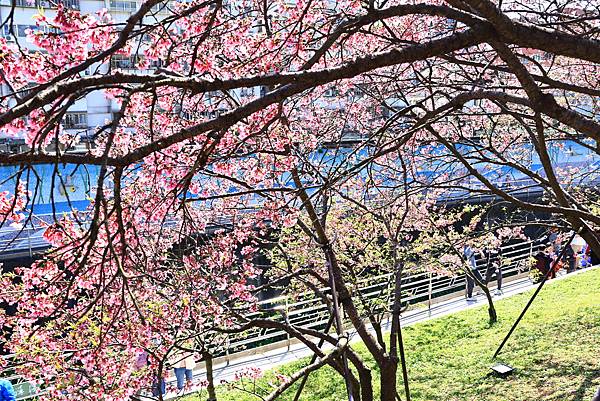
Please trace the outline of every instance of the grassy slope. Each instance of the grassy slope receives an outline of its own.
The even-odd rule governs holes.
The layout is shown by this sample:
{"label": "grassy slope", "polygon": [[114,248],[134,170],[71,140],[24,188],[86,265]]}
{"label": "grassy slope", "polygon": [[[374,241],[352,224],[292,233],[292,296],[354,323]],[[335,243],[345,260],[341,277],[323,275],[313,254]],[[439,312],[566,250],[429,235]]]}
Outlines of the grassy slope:
{"label": "grassy slope", "polygon": [[[564,280],[548,283],[501,354],[501,360],[517,368],[516,373],[506,380],[488,375],[491,355],[524,306],[531,292],[497,302],[499,322],[490,328],[485,308],[473,309],[404,329],[412,397],[414,401],[439,400],[517,401],[522,400],[590,400],[595,390],[600,384],[600,268]],[[328,367],[312,374],[300,399],[306,401],[336,401],[345,399],[343,381]],[[257,400],[258,398],[224,386],[219,389],[219,401]],[[255,384],[266,394],[273,388],[270,384],[275,382],[272,372]],[[278,368],[279,373],[289,373],[306,363],[306,360]],[[207,399],[205,393],[186,397],[186,401]],[[280,400],[292,400],[295,392],[289,390]],[[366,358],[363,345],[355,345]]]}

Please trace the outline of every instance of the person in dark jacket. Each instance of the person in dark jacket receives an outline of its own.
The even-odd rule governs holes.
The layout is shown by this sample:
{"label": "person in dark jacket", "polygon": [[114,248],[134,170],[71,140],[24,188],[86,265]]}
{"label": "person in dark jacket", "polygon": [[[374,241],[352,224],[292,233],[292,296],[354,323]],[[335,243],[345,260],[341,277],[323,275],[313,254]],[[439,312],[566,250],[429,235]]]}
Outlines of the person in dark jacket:
{"label": "person in dark jacket", "polygon": [[[476,257],[476,251],[468,245],[466,243],[463,248],[463,255],[469,267],[471,274],[475,277],[481,282],[484,283],[484,280],[477,268]],[[466,281],[467,282],[466,289],[466,297],[467,301],[472,301],[476,299],[473,296],[473,292],[475,285],[475,281],[470,274],[466,274]]]}
{"label": "person in dark jacket", "polygon": [[16,401],[16,397],[14,389],[10,381],[4,379],[0,379],[0,401]]}
{"label": "person in dark jacket", "polygon": [[560,254],[560,242],[558,234],[558,229],[554,227],[553,227],[548,235],[546,239],[546,241],[551,248],[551,252],[556,256],[556,255]]}
{"label": "person in dark jacket", "polygon": [[593,251],[589,245],[588,246],[588,251],[590,263],[591,266],[595,266],[600,264],[600,257]]}
{"label": "person in dark jacket", "polygon": [[[540,252],[534,256],[536,262],[535,267],[541,274],[539,281],[541,281],[542,277],[546,276],[551,267],[552,258],[543,252]],[[550,279],[555,277],[555,273],[554,271],[547,277]]]}
{"label": "person in dark jacket", "polygon": [[567,245],[565,250],[564,259],[567,263],[567,273],[571,273],[575,271],[577,267],[576,264],[576,256],[574,251],[571,245]]}
{"label": "person in dark jacket", "polygon": [[485,277],[485,282],[486,286],[487,286],[494,274],[496,277],[497,287],[495,292],[497,296],[502,294],[502,278],[503,280],[502,271],[502,253],[501,249],[491,251],[488,255],[487,266]]}

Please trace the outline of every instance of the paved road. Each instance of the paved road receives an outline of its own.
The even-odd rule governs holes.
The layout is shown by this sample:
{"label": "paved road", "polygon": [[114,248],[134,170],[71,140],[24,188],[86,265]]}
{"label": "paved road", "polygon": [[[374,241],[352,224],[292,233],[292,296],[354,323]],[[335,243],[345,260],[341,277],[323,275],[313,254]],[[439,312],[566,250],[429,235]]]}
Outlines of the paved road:
{"label": "paved road", "polygon": [[[249,368],[258,368],[264,371],[272,369],[283,364],[289,363],[312,355],[311,351],[301,343],[293,343],[289,347],[285,344],[278,348],[237,358],[233,355],[228,363],[215,364],[214,369],[215,384],[224,381],[232,381],[237,373]],[[432,305],[431,309],[421,309],[405,312],[402,317],[402,327],[407,326],[479,306],[488,304],[483,293],[473,301],[467,301],[463,295]],[[499,296],[493,296],[495,300],[512,296],[530,290],[536,286],[527,277],[504,284],[503,294]],[[194,371],[194,382],[200,382],[206,379],[205,372],[202,367]],[[554,282],[568,276],[562,271],[556,279],[549,282],[545,285],[550,285]],[[350,333],[351,341],[360,341],[359,336],[355,333]],[[600,267],[596,266],[570,274],[569,276]],[[176,397],[178,394],[167,394],[167,399]],[[389,328],[387,324],[383,326],[386,332]],[[194,387],[189,392],[195,392]]]}

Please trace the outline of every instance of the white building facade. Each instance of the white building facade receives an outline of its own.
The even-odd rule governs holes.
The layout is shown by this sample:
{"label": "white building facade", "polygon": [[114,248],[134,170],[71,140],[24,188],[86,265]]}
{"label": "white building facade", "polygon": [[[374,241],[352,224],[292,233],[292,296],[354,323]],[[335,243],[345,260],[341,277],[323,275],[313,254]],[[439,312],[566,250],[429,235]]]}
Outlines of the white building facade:
{"label": "white building facade", "polygon": [[[140,2],[129,0],[16,0],[12,21],[10,25],[10,14],[13,7],[10,0],[0,0],[0,20],[5,23],[0,33],[8,42],[18,44],[22,49],[37,50],[36,46],[27,39],[27,33],[31,30],[38,30],[42,28],[36,26],[34,17],[43,7],[43,13],[50,19],[55,15],[58,4],[81,11],[82,15],[93,13],[103,9],[107,9],[115,23],[124,23],[131,14],[138,9]],[[83,138],[90,137],[97,127],[101,126],[112,120],[112,114],[118,110],[118,106],[113,100],[109,99],[100,91],[95,91],[78,100],[70,107],[63,120],[63,128],[71,133],[77,133]],[[120,56],[112,56],[112,69],[117,68],[127,72],[151,73],[152,70],[138,70],[133,60]],[[20,151],[24,140],[20,138],[8,137],[3,132],[0,136],[0,151]],[[4,97],[13,94],[8,86],[3,84],[0,88],[0,95]],[[161,9],[153,16],[167,15],[168,11],[164,4],[160,4]],[[106,70],[109,65],[95,65],[90,70]]]}

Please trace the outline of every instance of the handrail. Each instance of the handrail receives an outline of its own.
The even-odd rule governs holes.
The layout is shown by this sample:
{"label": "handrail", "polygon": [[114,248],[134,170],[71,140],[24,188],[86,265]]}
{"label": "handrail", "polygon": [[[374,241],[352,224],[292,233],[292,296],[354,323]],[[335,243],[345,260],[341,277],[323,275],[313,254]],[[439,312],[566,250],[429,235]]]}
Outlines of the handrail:
{"label": "handrail", "polygon": [[[246,315],[249,319],[273,312],[276,305],[285,306],[287,318],[293,321],[297,326],[314,328],[326,323],[328,318],[326,305],[309,290],[293,296],[283,295],[258,302],[259,311]],[[402,301],[414,304],[425,301],[429,298],[438,298],[445,295],[462,291],[465,286],[465,275],[447,276],[435,275],[428,272],[421,272],[403,278],[403,287],[405,294]],[[531,265],[528,260],[541,249],[545,248],[547,244],[539,240],[524,241],[500,247],[506,264],[502,269],[504,277],[516,276],[528,272]],[[271,329],[253,329],[244,334],[231,335],[228,339],[229,349],[229,356],[248,348],[254,348],[276,338],[282,338],[287,335],[283,330]],[[358,281],[358,287],[357,291],[361,293],[362,298],[368,301],[377,299],[388,284],[391,273],[386,273],[372,277],[366,277]],[[487,268],[487,258],[478,257],[476,261],[477,269],[484,275]],[[272,319],[283,320],[283,316],[271,316]],[[320,291],[327,293],[329,287],[321,287]],[[391,297],[388,304],[388,311],[392,304]],[[323,318],[317,318],[323,314]]]}

